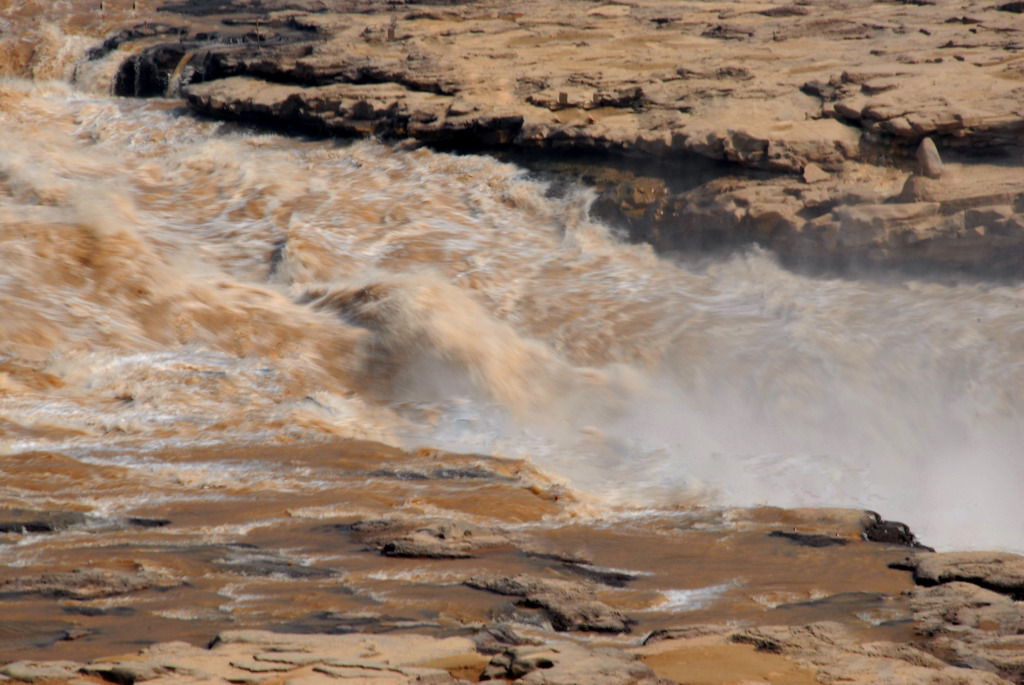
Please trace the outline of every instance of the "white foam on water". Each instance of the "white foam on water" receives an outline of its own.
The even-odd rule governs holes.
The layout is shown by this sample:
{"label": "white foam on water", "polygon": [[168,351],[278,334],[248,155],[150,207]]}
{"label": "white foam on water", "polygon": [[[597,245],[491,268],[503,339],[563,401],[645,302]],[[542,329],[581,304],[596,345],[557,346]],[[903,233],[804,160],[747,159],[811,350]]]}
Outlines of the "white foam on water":
{"label": "white foam on water", "polygon": [[457,571],[440,572],[426,567],[393,571],[379,570],[366,574],[366,578],[380,581],[397,582],[403,584],[415,583],[420,584],[457,586],[463,584],[466,578],[473,575],[472,571],[464,569]]}
{"label": "white foam on water", "polygon": [[[942,547],[998,547],[1024,551],[1024,506],[1015,486],[1024,480],[1024,287],[875,277],[813,278],[788,271],[760,249],[693,266],[658,258],[648,246],[628,245],[587,216],[589,192],[553,197],[516,167],[482,157],[399,151],[366,140],[347,147],[231,131],[147,104],[76,93],[66,86],[12,81],[0,85],[15,105],[0,113],[0,124],[11,132],[0,149],[0,229],[0,303],[6,314],[0,333],[0,417],[20,431],[0,436],[0,454],[65,446],[101,451],[127,440],[165,446],[355,437],[411,447],[424,445],[529,459],[550,475],[550,487],[577,491],[586,507],[627,518],[652,510],[698,504],[868,507],[909,524],[926,543]],[[129,460],[161,481],[179,474],[185,484],[254,488],[279,476],[286,491],[314,473],[280,472],[271,464],[153,466],[139,450]]]}
{"label": "white foam on water", "polygon": [[731,583],[726,583],[702,588],[686,589],[675,589],[662,591],[663,601],[647,609],[647,611],[668,612],[677,612],[692,611],[703,608],[718,598],[726,592],[737,586]]}

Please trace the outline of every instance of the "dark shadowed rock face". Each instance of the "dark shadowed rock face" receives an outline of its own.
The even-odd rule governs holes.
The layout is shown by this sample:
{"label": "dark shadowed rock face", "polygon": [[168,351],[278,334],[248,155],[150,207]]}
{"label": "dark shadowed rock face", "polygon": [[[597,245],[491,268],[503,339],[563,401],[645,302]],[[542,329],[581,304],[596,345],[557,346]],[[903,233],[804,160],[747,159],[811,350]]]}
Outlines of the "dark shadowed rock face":
{"label": "dark shadowed rock face", "polygon": [[75,511],[35,511],[19,509],[10,509],[0,512],[0,534],[19,534],[24,535],[54,533],[85,525],[94,528],[120,528],[127,527],[152,528],[170,525],[171,520],[145,517],[130,517],[114,519],[108,519]]}
{"label": "dark shadowed rock face", "polygon": [[905,523],[883,520],[876,512],[867,512],[871,518],[870,524],[866,525],[862,538],[868,541],[912,547],[926,551],[934,551],[933,548],[923,545]]}
{"label": "dark shadowed rock face", "polygon": [[786,539],[798,545],[809,547],[820,547],[841,546],[849,544],[850,540],[846,538],[816,534],[809,534],[786,531],[771,531],[767,536]]}
{"label": "dark shadowed rock face", "polygon": [[179,44],[164,44],[129,57],[121,66],[115,78],[113,89],[114,95],[142,97],[164,96],[167,92],[171,75],[187,53],[186,46]]}
{"label": "dark shadowed rock face", "polygon": [[14,509],[0,512],[0,533],[30,534],[51,533],[67,529],[73,526],[84,524],[88,518],[80,512],[59,511],[55,512],[43,512]]}
{"label": "dark shadowed rock face", "polygon": [[[905,523],[883,520],[880,515],[872,511],[865,511],[862,523],[861,539],[865,541],[904,546],[929,551],[935,550],[920,543]],[[851,543],[853,539],[837,534],[830,535],[792,531],[775,530],[768,533],[768,537],[781,538],[804,547],[823,547],[844,546]]]}
{"label": "dark shadowed rock face", "polygon": [[478,651],[483,654],[494,655],[505,651],[511,647],[542,644],[539,640],[525,638],[515,633],[510,626],[499,624],[490,624],[479,631],[472,637]]}

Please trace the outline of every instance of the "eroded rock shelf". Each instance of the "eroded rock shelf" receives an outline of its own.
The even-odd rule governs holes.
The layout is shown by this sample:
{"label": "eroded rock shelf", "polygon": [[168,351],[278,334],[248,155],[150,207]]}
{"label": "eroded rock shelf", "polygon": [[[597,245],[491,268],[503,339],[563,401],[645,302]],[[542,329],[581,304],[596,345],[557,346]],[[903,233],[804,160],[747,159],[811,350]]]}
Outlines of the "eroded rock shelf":
{"label": "eroded rock shelf", "polygon": [[[653,166],[701,157],[733,165],[724,180],[679,191],[662,172],[620,173],[598,184],[604,213],[628,228],[632,236],[665,251],[759,242],[787,259],[827,265],[872,264],[949,268],[991,276],[1020,275],[1024,261],[1024,169],[1020,163],[1024,125],[1024,40],[1018,5],[879,2],[619,2],[429,3],[235,1],[165,3],[159,24],[144,23],[113,36],[96,53],[125,52],[115,89],[120,95],[180,95],[200,114],[329,136],[368,136],[453,150],[510,150],[557,159],[567,154],[598,153],[598,165],[621,169],[622,159]],[[933,154],[926,166],[915,157],[923,143]]]}

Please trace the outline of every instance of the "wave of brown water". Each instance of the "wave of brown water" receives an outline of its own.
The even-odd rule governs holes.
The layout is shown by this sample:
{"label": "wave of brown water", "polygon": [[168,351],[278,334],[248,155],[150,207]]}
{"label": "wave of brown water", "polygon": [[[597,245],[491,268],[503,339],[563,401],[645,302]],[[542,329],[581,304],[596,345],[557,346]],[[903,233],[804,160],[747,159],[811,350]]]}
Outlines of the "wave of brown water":
{"label": "wave of brown water", "polygon": [[[145,611],[155,639],[191,633],[208,638],[215,626],[308,620],[317,605],[348,614],[425,602],[421,619],[440,620],[415,579],[467,576],[466,566],[423,568],[411,562],[386,574],[317,521],[381,517],[455,517],[537,530],[550,549],[569,545],[579,521],[610,530],[592,557],[617,568],[649,555],[640,543],[681,529],[679,505],[867,506],[907,521],[930,545],[1024,547],[1019,447],[1024,437],[1024,286],[903,279],[812,278],[787,271],[760,250],[700,263],[669,262],[589,218],[587,190],[556,196],[520,169],[488,158],[396,149],[371,142],[301,141],[193,119],[173,101],[116,100],[99,93],[113,62],[75,66],[87,43],[43,24],[31,53],[5,52],[25,78],[0,81],[0,458],[0,509],[83,511],[85,523],[49,536],[9,536],[0,547],[7,577],[34,568],[72,568],[97,558],[190,579],[190,590],[170,590]],[[701,586],[681,586],[669,559],[649,559],[655,577],[625,601],[644,611],[675,600],[679,610],[699,608]],[[766,593],[742,566],[746,547],[706,571],[707,596],[733,596],[751,612]],[[298,606],[289,566],[345,568],[305,586]],[[410,449],[424,446],[488,456],[362,448],[347,437]],[[119,524],[136,516],[172,519],[172,527],[143,531]],[[107,18],[73,12],[66,16],[95,33]],[[118,600],[94,602],[99,622],[118,617]],[[255,558],[275,573],[231,574]],[[446,468],[470,469],[471,478],[434,478]],[[41,13],[23,1],[5,15]]]}

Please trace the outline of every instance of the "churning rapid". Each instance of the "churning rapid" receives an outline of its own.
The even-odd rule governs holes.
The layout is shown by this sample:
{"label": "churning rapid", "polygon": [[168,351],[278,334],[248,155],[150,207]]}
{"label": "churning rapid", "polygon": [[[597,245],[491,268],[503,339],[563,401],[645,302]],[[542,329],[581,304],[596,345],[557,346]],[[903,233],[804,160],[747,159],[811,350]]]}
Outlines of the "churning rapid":
{"label": "churning rapid", "polygon": [[[295,444],[336,436],[526,459],[557,482],[611,511],[703,504],[867,507],[907,522],[925,542],[942,547],[999,547],[1024,550],[1024,460],[1024,285],[886,278],[810,277],[783,269],[770,254],[753,248],[726,258],[673,261],[623,239],[588,215],[589,191],[557,193],[521,169],[489,158],[393,148],[373,142],[303,141],[195,119],[172,102],[117,99],[63,82],[8,79],[0,86],[0,454],[57,451],[89,464],[146,460],[152,451],[215,445]],[[277,464],[246,464],[246,481],[272,489]],[[45,508],[30,490],[0,491],[7,504]]]}

